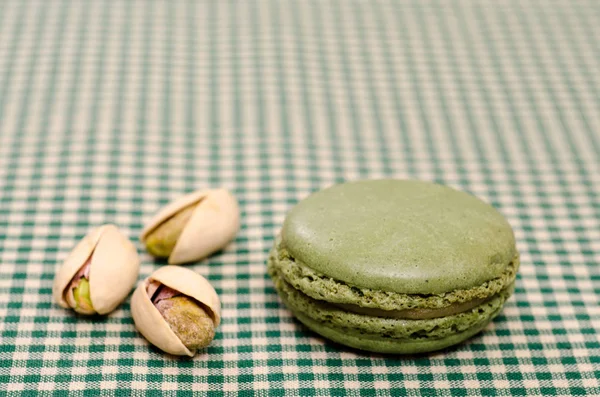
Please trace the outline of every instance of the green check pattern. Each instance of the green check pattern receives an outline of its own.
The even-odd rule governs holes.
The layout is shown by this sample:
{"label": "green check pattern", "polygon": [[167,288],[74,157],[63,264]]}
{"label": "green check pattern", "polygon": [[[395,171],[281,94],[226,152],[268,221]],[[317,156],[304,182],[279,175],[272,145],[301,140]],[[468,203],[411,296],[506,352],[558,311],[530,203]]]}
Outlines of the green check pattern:
{"label": "green check pattern", "polygon": [[[0,1],[0,395],[123,395],[198,394],[253,396],[577,396],[600,395],[600,4],[597,0],[499,1],[137,1]],[[457,348],[425,356],[389,357],[357,352],[327,342],[303,328],[281,304],[266,273],[265,261],[288,208],[311,192],[342,180],[382,177],[415,178],[444,183],[473,193],[501,209],[515,229],[522,262],[515,293],[500,316],[483,333]],[[240,200],[244,225],[236,239],[225,251],[191,267],[209,279],[221,296],[224,320],[210,349],[193,359],[174,359],[152,348],[134,329],[128,301],[104,319],[79,318],[51,302],[53,274],[72,247],[90,228],[109,221],[117,224],[136,242],[144,223],[162,205],[186,191],[215,186],[229,187]],[[140,279],[162,265],[143,253]]]}

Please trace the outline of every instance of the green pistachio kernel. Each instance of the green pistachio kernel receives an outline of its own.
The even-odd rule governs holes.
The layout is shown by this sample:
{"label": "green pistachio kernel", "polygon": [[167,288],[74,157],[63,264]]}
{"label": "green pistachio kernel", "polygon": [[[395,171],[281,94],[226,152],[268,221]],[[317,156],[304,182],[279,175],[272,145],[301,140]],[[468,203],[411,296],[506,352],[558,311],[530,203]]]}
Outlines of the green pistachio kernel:
{"label": "green pistachio kernel", "polygon": [[73,308],[76,312],[84,314],[91,314],[95,313],[90,297],[90,291],[89,282],[86,278],[81,278],[78,284],[73,291],[74,299],[77,306]]}
{"label": "green pistachio kernel", "polygon": [[171,298],[160,300],[156,305],[159,310],[173,331],[187,348],[191,350],[196,350],[208,346],[213,339],[215,334],[215,326],[213,320],[209,314],[202,306],[192,299],[183,295],[178,295]]}
{"label": "green pistachio kernel", "polygon": [[185,226],[191,217],[197,203],[194,203],[178,212],[161,224],[148,235],[146,239],[146,248],[151,255],[164,258],[169,257],[173,250]]}

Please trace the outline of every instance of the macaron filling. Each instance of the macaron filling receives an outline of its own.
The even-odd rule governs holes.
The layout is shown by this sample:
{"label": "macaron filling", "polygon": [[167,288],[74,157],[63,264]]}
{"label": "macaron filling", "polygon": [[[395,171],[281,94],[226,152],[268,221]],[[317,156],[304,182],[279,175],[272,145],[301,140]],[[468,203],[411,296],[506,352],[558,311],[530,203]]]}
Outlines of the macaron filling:
{"label": "macaron filling", "polygon": [[518,254],[514,257],[513,261],[506,265],[505,271],[498,277],[482,284],[465,290],[456,290],[441,294],[404,294],[392,291],[376,290],[350,285],[340,280],[328,276],[314,270],[292,256],[281,240],[277,239],[270,258],[270,267],[275,268],[282,278],[292,286],[314,299],[340,305],[354,305],[347,308],[350,311],[359,312],[364,309],[375,309],[393,317],[400,314],[400,318],[433,318],[444,315],[445,309],[450,313],[459,313],[475,307],[498,294],[514,283],[520,263]]}
{"label": "macaron filling", "polygon": [[337,329],[346,334],[364,338],[403,341],[414,341],[426,339],[441,339],[486,324],[499,313],[504,303],[512,293],[513,286],[509,285],[502,291],[481,304],[463,312],[446,316],[427,319],[406,319],[375,316],[364,314],[354,313],[329,302],[314,299],[291,285],[282,278],[276,267],[276,262],[269,260],[269,272],[275,283],[275,287],[284,302],[298,317],[305,316],[322,326]]}
{"label": "macaron filling", "polygon": [[485,299],[477,298],[467,302],[455,303],[441,309],[432,309],[424,308],[401,310],[385,310],[374,308],[367,308],[352,304],[337,303],[333,305],[345,310],[355,313],[371,316],[392,318],[417,320],[420,319],[429,319],[450,316],[470,310],[487,302],[494,297],[490,297]]}
{"label": "macaron filling", "polygon": [[500,278],[466,291],[451,291],[445,294],[423,295],[408,294],[386,291],[376,291],[351,285],[316,272],[292,257],[279,239],[270,254],[268,262],[268,271],[274,281],[276,289],[285,303],[299,319],[308,318],[311,324],[335,330],[358,340],[383,341],[394,341],[411,344],[426,340],[437,340],[442,345],[445,338],[451,338],[458,333],[470,334],[475,330],[483,327],[500,312],[504,303],[512,293],[519,262],[518,255]]}

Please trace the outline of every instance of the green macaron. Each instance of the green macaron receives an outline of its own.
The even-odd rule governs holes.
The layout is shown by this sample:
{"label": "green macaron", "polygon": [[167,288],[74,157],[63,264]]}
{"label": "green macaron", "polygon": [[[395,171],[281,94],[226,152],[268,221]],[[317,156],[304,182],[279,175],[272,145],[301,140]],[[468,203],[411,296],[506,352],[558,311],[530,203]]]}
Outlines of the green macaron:
{"label": "green macaron", "polygon": [[395,180],[366,180],[337,185],[310,195],[289,212],[268,260],[268,271],[282,300],[299,320],[312,330],[333,341],[356,348],[375,352],[410,354],[438,350],[461,342],[482,330],[501,310],[512,291],[519,263],[513,231],[503,216],[491,206],[471,195],[445,186],[419,181]]}

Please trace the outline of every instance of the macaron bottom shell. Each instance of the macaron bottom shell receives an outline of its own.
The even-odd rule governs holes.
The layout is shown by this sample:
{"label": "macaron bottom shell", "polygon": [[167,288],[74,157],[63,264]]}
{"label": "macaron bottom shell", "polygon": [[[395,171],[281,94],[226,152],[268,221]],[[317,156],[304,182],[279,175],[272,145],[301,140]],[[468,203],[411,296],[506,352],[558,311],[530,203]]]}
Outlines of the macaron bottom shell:
{"label": "macaron bottom shell", "polygon": [[443,349],[462,342],[484,329],[502,310],[504,303],[512,293],[514,286],[510,285],[486,302],[466,312],[440,318],[416,320],[384,318],[347,312],[325,302],[313,299],[295,289],[284,280],[270,261],[269,271],[274,282],[275,288],[283,302],[300,321],[311,330],[335,342],[354,348],[373,352],[393,354],[410,354],[430,352]]}
{"label": "macaron bottom shell", "polygon": [[297,311],[292,311],[297,319],[311,330],[332,341],[337,343],[361,350],[379,353],[392,354],[411,354],[426,353],[441,350],[460,343],[470,338],[483,330],[489,323],[500,311],[483,323],[457,334],[452,335],[441,339],[406,340],[400,341],[372,335],[357,336],[329,327],[310,318]]}

